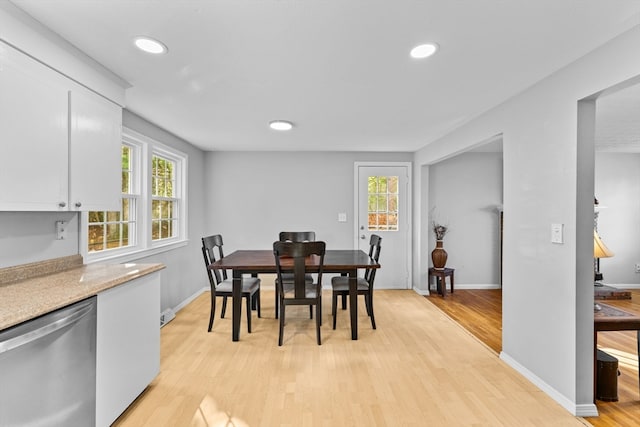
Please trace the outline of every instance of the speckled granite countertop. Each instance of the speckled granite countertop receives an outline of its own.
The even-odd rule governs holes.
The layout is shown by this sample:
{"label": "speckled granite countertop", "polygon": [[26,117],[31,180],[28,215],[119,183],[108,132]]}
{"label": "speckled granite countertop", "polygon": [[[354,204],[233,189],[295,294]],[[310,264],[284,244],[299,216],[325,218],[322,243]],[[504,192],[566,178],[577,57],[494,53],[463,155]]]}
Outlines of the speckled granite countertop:
{"label": "speckled granite countertop", "polygon": [[20,323],[97,294],[103,291],[164,268],[164,264],[137,264],[133,263],[119,264],[83,264],[80,255],[0,269],[0,330]]}

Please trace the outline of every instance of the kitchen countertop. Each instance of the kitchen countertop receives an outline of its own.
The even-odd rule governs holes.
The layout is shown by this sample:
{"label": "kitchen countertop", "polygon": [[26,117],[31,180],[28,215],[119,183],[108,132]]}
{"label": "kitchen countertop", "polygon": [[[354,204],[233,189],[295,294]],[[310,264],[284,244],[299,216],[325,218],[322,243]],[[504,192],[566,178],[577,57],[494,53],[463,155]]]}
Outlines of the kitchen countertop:
{"label": "kitchen countertop", "polygon": [[164,265],[159,263],[139,264],[134,263],[114,264],[99,263],[84,265],[80,255],[47,261],[0,269],[0,330],[4,329],[82,300],[129,281],[162,269]]}

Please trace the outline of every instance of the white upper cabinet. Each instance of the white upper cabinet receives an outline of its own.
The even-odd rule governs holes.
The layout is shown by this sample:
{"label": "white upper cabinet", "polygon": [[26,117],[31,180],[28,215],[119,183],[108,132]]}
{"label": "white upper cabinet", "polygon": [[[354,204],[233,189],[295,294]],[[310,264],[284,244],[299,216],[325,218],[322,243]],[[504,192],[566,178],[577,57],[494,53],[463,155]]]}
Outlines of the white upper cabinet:
{"label": "white upper cabinet", "polygon": [[59,210],[61,202],[67,204],[68,170],[68,88],[63,78],[41,64],[0,43],[0,145],[4,164],[0,168],[0,210]]}
{"label": "white upper cabinet", "polygon": [[120,154],[122,113],[121,107],[74,82],[30,57],[0,42],[0,146],[5,160],[0,172],[0,210],[22,211],[119,210],[121,173]]}
{"label": "white upper cabinet", "polygon": [[84,88],[80,87],[70,93],[70,157],[69,198],[71,210],[119,210],[121,202],[121,148],[122,112],[119,106]]}

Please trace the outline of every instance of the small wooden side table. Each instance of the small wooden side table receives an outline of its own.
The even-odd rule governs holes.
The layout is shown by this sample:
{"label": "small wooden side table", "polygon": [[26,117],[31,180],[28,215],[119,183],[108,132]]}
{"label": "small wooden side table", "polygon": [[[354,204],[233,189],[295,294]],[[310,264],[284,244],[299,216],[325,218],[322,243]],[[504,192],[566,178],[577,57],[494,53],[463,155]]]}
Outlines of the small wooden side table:
{"label": "small wooden side table", "polygon": [[432,276],[436,278],[437,292],[445,298],[446,290],[446,277],[450,277],[451,293],[455,292],[454,291],[454,273],[455,269],[451,268],[437,269],[430,267],[428,270],[428,282],[429,290],[431,287],[431,280]]}

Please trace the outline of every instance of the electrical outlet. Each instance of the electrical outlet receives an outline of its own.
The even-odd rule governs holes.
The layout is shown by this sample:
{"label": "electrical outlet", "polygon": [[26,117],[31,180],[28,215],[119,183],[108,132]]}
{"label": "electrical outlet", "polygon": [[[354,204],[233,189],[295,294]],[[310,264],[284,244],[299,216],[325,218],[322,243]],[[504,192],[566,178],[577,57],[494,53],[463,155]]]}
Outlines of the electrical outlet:
{"label": "electrical outlet", "polygon": [[56,239],[59,240],[64,240],[67,238],[67,234],[66,229],[67,223],[64,221],[56,221]]}
{"label": "electrical outlet", "polygon": [[635,266],[635,273],[640,273],[640,263],[636,263]]}

